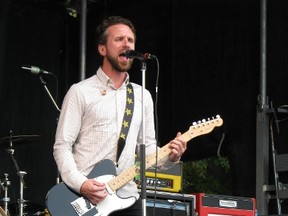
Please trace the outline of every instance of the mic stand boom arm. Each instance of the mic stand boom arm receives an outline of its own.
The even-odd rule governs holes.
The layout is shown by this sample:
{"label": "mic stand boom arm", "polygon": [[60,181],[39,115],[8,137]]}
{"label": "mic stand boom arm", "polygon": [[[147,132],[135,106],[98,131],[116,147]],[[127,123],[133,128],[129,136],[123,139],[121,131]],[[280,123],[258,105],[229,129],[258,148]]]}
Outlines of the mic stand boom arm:
{"label": "mic stand boom arm", "polygon": [[59,108],[55,101],[46,85],[46,83],[42,77],[43,76],[39,75],[39,80],[40,78],[41,83],[44,87],[45,90],[53,103],[58,112],[60,113],[61,110]]}

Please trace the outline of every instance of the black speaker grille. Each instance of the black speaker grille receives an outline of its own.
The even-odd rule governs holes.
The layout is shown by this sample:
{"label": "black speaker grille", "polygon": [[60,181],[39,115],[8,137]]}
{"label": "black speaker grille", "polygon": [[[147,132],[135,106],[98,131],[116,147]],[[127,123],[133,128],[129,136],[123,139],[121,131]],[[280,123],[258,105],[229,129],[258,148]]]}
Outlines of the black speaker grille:
{"label": "black speaker grille", "polygon": [[150,216],[195,216],[195,211],[194,206],[195,196],[191,195],[173,193],[148,191],[147,194],[146,206],[147,208],[147,215]]}

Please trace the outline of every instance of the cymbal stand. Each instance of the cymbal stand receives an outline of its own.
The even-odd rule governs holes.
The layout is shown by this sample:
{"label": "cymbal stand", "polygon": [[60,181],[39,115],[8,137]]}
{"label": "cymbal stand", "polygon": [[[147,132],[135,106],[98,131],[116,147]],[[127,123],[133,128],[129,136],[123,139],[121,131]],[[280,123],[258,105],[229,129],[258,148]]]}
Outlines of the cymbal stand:
{"label": "cymbal stand", "polygon": [[24,172],[26,171],[20,171],[18,164],[14,156],[14,152],[12,138],[12,132],[10,129],[10,148],[6,150],[11,157],[16,169],[18,175],[20,179],[20,197],[18,201],[19,207],[19,216],[23,216],[23,212],[24,204],[25,201],[23,199],[23,188],[27,187],[25,185],[25,184],[23,176],[28,173]]}
{"label": "cymbal stand", "polygon": [[27,201],[23,199],[23,191],[24,185],[23,181],[21,181],[22,178],[23,180],[23,176],[27,174],[25,171],[19,171],[18,174],[20,178],[20,193],[20,197],[18,201],[19,209],[19,216],[23,216],[24,203]]}
{"label": "cymbal stand", "polygon": [[1,181],[1,187],[3,188],[4,192],[4,198],[2,200],[4,204],[4,210],[8,216],[8,203],[10,202],[10,198],[8,196],[8,186],[10,186],[10,182],[8,178],[8,174],[6,173],[4,173],[4,179],[2,183]]}

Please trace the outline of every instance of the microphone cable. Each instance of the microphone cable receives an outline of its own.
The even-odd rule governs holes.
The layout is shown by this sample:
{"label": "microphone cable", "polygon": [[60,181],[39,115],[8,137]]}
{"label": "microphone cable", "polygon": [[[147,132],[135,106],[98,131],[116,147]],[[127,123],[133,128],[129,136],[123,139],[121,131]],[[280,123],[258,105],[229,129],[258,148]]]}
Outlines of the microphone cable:
{"label": "microphone cable", "polygon": [[[159,97],[158,92],[159,81],[160,71],[159,61],[156,55],[154,58],[156,61],[157,70],[156,74],[155,93],[154,114],[155,112],[155,130],[156,148],[156,161],[154,175],[155,179],[157,179],[157,175],[158,169],[157,171],[158,165],[158,158],[159,136],[159,129],[158,110],[158,101]],[[153,199],[154,201],[153,210],[153,214],[151,215],[155,216],[156,214],[156,203],[157,195],[156,197],[157,184],[155,180],[154,187],[154,195]]]}

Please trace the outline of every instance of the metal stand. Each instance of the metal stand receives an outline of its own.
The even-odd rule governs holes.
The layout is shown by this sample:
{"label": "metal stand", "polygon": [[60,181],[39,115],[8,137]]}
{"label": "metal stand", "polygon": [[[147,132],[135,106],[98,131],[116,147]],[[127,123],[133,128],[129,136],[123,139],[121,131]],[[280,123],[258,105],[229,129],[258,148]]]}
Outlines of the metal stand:
{"label": "metal stand", "polygon": [[1,184],[2,189],[3,187],[4,193],[4,199],[3,197],[2,201],[4,204],[4,210],[7,215],[8,215],[8,203],[10,202],[10,198],[8,196],[8,186],[10,186],[10,181],[8,179],[8,174],[6,173],[4,173],[4,179],[2,183]]}
{"label": "metal stand", "polygon": [[24,201],[23,190],[25,186],[24,183],[24,175],[28,174],[24,171],[20,171],[17,173],[20,178],[20,191],[18,203],[19,209],[19,216],[23,216],[24,214],[23,215],[24,210],[23,212],[24,208],[24,204],[26,201],[25,199]]}
{"label": "metal stand", "polygon": [[267,0],[261,0],[261,18],[260,27],[261,39],[260,50],[261,54],[260,63],[261,70],[260,77],[260,94],[258,97],[258,101],[256,125],[256,193],[257,207],[258,215],[268,215],[268,207],[269,195],[266,188],[268,184],[269,156],[269,117],[267,111],[269,107],[267,102],[268,102],[266,83],[267,82],[266,53],[266,36],[267,32],[266,25],[266,16]]}
{"label": "metal stand", "polygon": [[28,173],[21,171],[20,172],[18,164],[14,156],[14,152],[12,138],[12,131],[10,131],[10,147],[11,148],[7,149],[8,155],[9,153],[11,157],[16,169],[18,175],[20,179],[20,197],[18,201],[19,203],[19,216],[23,216],[24,201],[23,198],[23,189],[25,186],[25,184],[23,176]]}
{"label": "metal stand", "polygon": [[[278,215],[282,215],[281,202],[280,203],[279,192],[279,178],[278,174],[276,170],[277,170],[276,165],[276,158],[277,152],[275,148],[274,136],[273,127],[273,125],[272,127],[274,121],[272,119],[270,122],[270,131],[271,143],[272,157],[273,161],[274,175],[275,187],[276,197],[277,207]],[[276,117],[275,111],[273,108],[273,112]]]}
{"label": "metal stand", "polygon": [[40,78],[41,83],[44,87],[45,90],[53,103],[58,112],[60,113],[60,110],[58,106],[55,101],[46,85],[46,83],[41,75],[39,75],[39,80]]}
{"label": "metal stand", "polygon": [[[43,86],[46,92],[54,105],[58,112],[59,115],[61,111],[58,106],[51,94],[49,90],[46,85],[46,83],[41,75],[39,75],[39,80],[40,78],[41,83]],[[56,184],[60,183],[60,174],[58,170],[57,171]],[[56,121],[58,124],[58,117]]]}
{"label": "metal stand", "polygon": [[141,61],[142,81],[142,140],[143,138],[142,143],[140,146],[140,168],[141,186],[141,190],[142,210],[142,216],[146,216],[146,162],[145,143],[145,134],[146,136],[145,127],[145,103],[144,98],[145,82],[146,78],[145,74],[146,70],[146,63],[143,59],[143,61]]}

